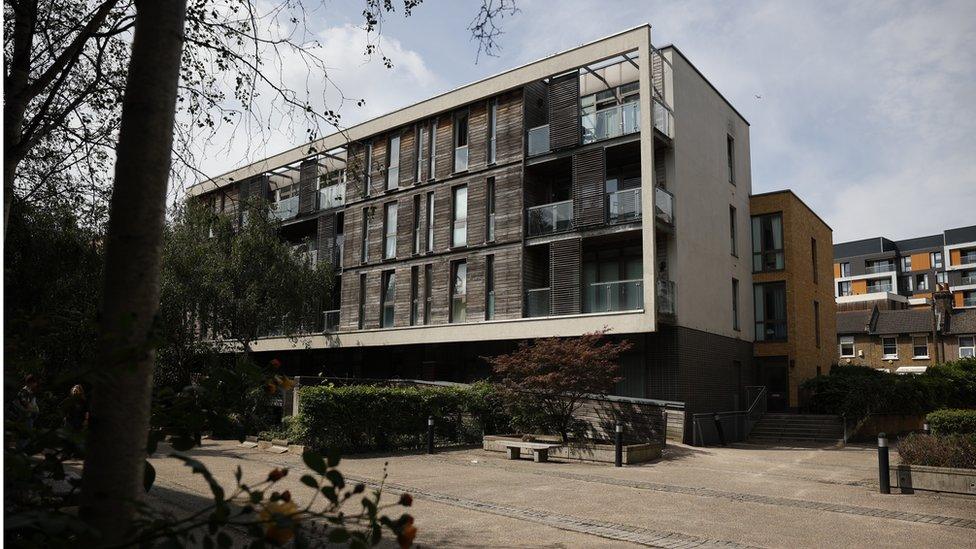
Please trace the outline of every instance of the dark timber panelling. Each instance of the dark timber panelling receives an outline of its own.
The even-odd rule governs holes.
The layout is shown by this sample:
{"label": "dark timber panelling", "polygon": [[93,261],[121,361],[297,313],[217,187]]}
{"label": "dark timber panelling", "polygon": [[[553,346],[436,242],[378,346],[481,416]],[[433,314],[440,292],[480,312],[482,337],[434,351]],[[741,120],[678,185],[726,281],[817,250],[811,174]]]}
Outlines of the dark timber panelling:
{"label": "dark timber panelling", "polygon": [[[318,259],[319,263],[331,263],[333,258],[333,253],[335,241],[335,222],[336,214],[326,214],[318,217],[317,234],[318,244],[317,248],[319,252]],[[334,266],[337,270],[339,266]]]}
{"label": "dark timber panelling", "polygon": [[446,178],[452,173],[453,167],[453,157],[454,153],[453,142],[453,117],[450,115],[444,115],[437,118],[436,145],[436,157],[435,178],[440,179]]}
{"label": "dark timber panelling", "polygon": [[355,201],[363,197],[365,151],[365,147],[359,143],[352,143],[349,148],[348,157],[349,159],[346,168],[347,172],[346,191],[345,195],[347,203]]}
{"label": "dark timber panelling", "polygon": [[416,168],[416,153],[415,149],[416,135],[416,127],[410,127],[400,133],[401,139],[400,161],[399,168],[399,186],[404,187],[410,185],[415,182]]}
{"label": "dark timber panelling", "polygon": [[398,258],[408,258],[412,253],[413,249],[413,194],[402,196],[398,201],[397,212],[397,240],[396,253]]}
{"label": "dark timber panelling", "polygon": [[469,128],[468,137],[469,171],[484,168],[487,162],[488,119],[487,112],[487,103],[483,100],[470,105],[468,122]]}
{"label": "dark timber panelling", "polygon": [[551,310],[553,315],[578,314],[582,310],[580,305],[581,299],[580,285],[581,277],[581,238],[573,238],[552,242],[550,246],[551,292]]}
{"label": "dark timber panelling", "polygon": [[604,194],[605,182],[604,151],[601,147],[575,154],[573,158],[573,184],[574,218],[576,227],[586,227],[604,223],[605,217],[605,201]]}
{"label": "dark timber panelling", "polygon": [[580,141],[579,86],[579,77],[577,73],[575,73],[552,80],[548,89],[549,106],[549,117],[550,147],[554,150],[578,146]]}
{"label": "dark timber panelling", "polygon": [[298,212],[302,215],[314,212],[317,208],[317,187],[316,183],[318,171],[317,161],[313,160],[305,160],[300,164],[299,185],[299,207]]}
{"label": "dark timber panelling", "polygon": [[548,92],[546,84],[541,81],[528,84],[523,88],[524,94],[524,118],[526,130],[542,125],[547,124],[549,115],[548,108]]}
{"label": "dark timber panelling", "polygon": [[498,97],[498,106],[496,163],[502,163],[521,159],[523,154],[523,140],[524,130],[522,112],[522,96],[520,91],[516,90],[502,95]]}

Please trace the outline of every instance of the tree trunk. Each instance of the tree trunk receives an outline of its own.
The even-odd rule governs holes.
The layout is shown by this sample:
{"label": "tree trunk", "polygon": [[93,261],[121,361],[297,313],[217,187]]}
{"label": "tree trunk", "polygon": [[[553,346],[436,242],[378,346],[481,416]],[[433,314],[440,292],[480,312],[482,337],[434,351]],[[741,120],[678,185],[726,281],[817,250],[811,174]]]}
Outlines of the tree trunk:
{"label": "tree trunk", "polygon": [[137,0],[135,32],[123,106],[106,243],[105,283],[98,348],[100,375],[95,378],[87,456],[84,464],[81,513],[84,519],[101,533],[101,545],[122,542],[130,528],[136,502],[141,495],[149,418],[154,353],[151,333],[159,297],[159,271],[167,185],[169,175],[186,0]]}

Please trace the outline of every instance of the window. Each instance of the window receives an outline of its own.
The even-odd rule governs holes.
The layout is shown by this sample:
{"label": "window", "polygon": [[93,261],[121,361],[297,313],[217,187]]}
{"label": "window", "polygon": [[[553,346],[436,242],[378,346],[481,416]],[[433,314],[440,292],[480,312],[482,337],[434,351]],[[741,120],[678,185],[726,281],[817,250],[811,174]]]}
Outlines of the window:
{"label": "window", "polygon": [[839,340],[839,353],[842,358],[851,358],[855,356],[855,349],[854,336],[841,336]]}
{"label": "window", "polygon": [[371,178],[372,166],[373,146],[373,142],[368,142],[365,147],[364,177],[363,178],[364,181],[363,196],[370,197],[372,182]]}
{"label": "window", "polygon": [[358,328],[362,330],[365,326],[366,291],[366,274],[364,273],[359,276],[359,288],[358,311]]}
{"label": "window", "polygon": [[426,252],[432,252],[434,248],[434,192],[432,191],[427,193],[426,200],[426,225],[427,231]]}
{"label": "window", "polygon": [[969,336],[958,336],[959,358],[976,357],[976,336],[971,335]]}
{"label": "window", "polygon": [[815,325],[815,340],[816,348],[820,349],[821,345],[820,315],[820,306],[818,301],[813,301],[813,309]]}
{"label": "window", "polygon": [[901,265],[902,271],[907,272],[912,270],[911,256],[906,256],[901,258]]}
{"label": "window", "polygon": [[369,208],[363,208],[362,213],[362,217],[363,221],[362,225],[361,244],[361,263],[367,263],[369,259],[368,248],[368,243],[369,221],[370,213]]}
{"label": "window", "polygon": [[927,336],[915,336],[912,338],[913,342],[913,358],[918,359],[925,359],[929,358],[928,351],[928,340]]}
{"label": "window", "polygon": [[466,322],[466,262],[462,260],[451,263],[450,306],[450,317],[449,322],[454,323]]}
{"label": "window", "polygon": [[410,281],[410,305],[409,324],[412,326],[420,324],[422,322],[421,313],[421,299],[419,293],[419,266],[411,266]]}
{"label": "window", "polygon": [[391,259],[396,257],[397,239],[397,202],[391,202],[384,205],[384,246],[383,259]]}
{"label": "window", "polygon": [[435,179],[436,173],[436,142],[437,120],[435,119],[430,122],[428,134],[428,147],[427,151],[428,173],[428,179],[431,180]]}
{"label": "window", "polygon": [[735,168],[734,139],[731,135],[727,135],[727,152],[728,174],[729,183],[736,185],[735,174]]}
{"label": "window", "polygon": [[394,190],[398,188],[399,184],[400,141],[401,139],[399,133],[390,137],[387,150],[387,169],[386,190]]}
{"label": "window", "polygon": [[487,161],[490,165],[496,162],[496,156],[497,148],[496,144],[497,138],[497,124],[498,102],[497,98],[490,100],[488,110],[488,150]]}
{"label": "window", "polygon": [[920,291],[929,289],[928,276],[927,274],[920,274],[915,276],[915,284],[916,290]]}
{"label": "window", "polygon": [[754,288],[755,328],[755,336],[757,341],[787,340],[785,282],[776,283],[756,284]]}
{"label": "window", "polygon": [[883,355],[883,359],[897,359],[897,337],[882,337]]}
{"label": "window", "polygon": [[414,162],[415,168],[414,179],[415,183],[420,183],[422,176],[422,167],[423,163],[421,162],[423,146],[423,139],[425,134],[424,129],[422,124],[418,124],[415,126],[414,147]]}
{"label": "window", "polygon": [[840,265],[840,277],[847,277],[851,276],[851,266],[849,262],[841,262]]}
{"label": "window", "polygon": [[942,252],[939,251],[935,252],[930,252],[930,263],[933,269],[938,269],[943,268],[943,256]]}
{"label": "window", "polygon": [[730,245],[731,255],[738,257],[737,248],[736,223],[736,207],[729,205],[729,215]]}
{"label": "window", "polygon": [[485,278],[485,320],[493,320],[495,312],[495,290],[494,255],[486,255]]}
{"label": "window", "polygon": [[430,323],[433,297],[432,292],[433,277],[432,270],[432,264],[428,264],[424,266],[424,299],[423,322],[425,325]]}
{"label": "window", "polygon": [[899,277],[901,290],[904,292],[912,292],[914,287],[913,280],[912,276]]}
{"label": "window", "polygon": [[948,277],[947,272],[943,271],[941,272],[937,272],[936,275],[936,282],[942,284],[947,284],[948,282]]}
{"label": "window", "polygon": [[732,282],[732,312],[733,330],[738,331],[740,330],[739,315],[739,281],[733,277]]}
{"label": "window", "polygon": [[468,169],[468,112],[463,112],[455,115],[454,124],[454,163],[453,172],[459,172],[464,171]]}
{"label": "window", "polygon": [[421,224],[421,194],[416,194],[413,198],[413,214],[412,225],[413,233],[412,254],[420,254],[422,229]]}
{"label": "window", "polygon": [[815,238],[811,238],[811,251],[812,273],[813,281],[815,284],[818,283],[818,261],[817,246],[817,242]]}
{"label": "window", "polygon": [[487,179],[486,190],[486,242],[492,242],[495,240],[496,199],[495,196],[495,178],[491,177]]}
{"label": "window", "polygon": [[459,186],[452,189],[452,236],[451,247],[467,246],[467,223],[467,186]]}
{"label": "window", "polygon": [[782,217],[780,213],[752,217],[753,256],[753,272],[782,270],[784,266],[783,239],[782,230]]}
{"label": "window", "polygon": [[838,283],[838,289],[837,296],[847,296],[852,295],[852,286],[850,281],[842,281]]}
{"label": "window", "polygon": [[381,327],[390,327],[394,326],[395,281],[395,271],[384,271],[382,274],[381,303]]}

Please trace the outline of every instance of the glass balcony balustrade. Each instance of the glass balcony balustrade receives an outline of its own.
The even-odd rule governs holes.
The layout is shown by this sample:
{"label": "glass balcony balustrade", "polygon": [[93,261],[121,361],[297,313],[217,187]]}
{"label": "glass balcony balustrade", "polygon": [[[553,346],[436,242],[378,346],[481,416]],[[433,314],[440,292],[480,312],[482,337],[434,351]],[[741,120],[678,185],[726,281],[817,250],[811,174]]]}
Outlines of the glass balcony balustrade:
{"label": "glass balcony balustrade", "polygon": [[591,313],[638,310],[643,309],[643,281],[639,279],[631,280],[612,281],[592,283],[588,285],[584,299],[584,312]]}
{"label": "glass balcony balustrade", "polygon": [[550,152],[549,129],[549,124],[544,125],[535,127],[528,130],[528,150],[527,152],[529,156],[534,156]]}
{"label": "glass balcony balustrade", "polygon": [[869,274],[874,274],[888,272],[892,272],[896,269],[894,263],[890,262],[886,262],[884,263],[876,263],[866,266],[865,272]]}
{"label": "glass balcony balustrade", "polygon": [[273,216],[282,221],[293,218],[298,214],[299,197],[297,195],[272,203],[271,211]]}
{"label": "glass balcony balustrade", "polygon": [[340,318],[340,309],[323,311],[323,331],[327,333],[333,333],[338,331]]}
{"label": "glass balcony balustrade", "polygon": [[540,236],[570,230],[572,226],[573,214],[573,200],[568,200],[559,202],[527,208],[527,219],[528,225],[527,232],[529,237]]}
{"label": "glass balcony balustrade", "polygon": [[525,317],[542,317],[551,315],[550,287],[542,288],[530,289],[526,291],[525,300]]}
{"label": "glass balcony balustrade", "polygon": [[873,293],[892,292],[892,286],[889,282],[884,284],[872,284],[867,286],[867,293]]}
{"label": "glass balcony balustrade", "polygon": [[655,187],[655,218],[669,225],[673,225],[674,221],[674,198],[672,194],[666,190],[660,187]]}
{"label": "glass balcony balustrade", "polygon": [[582,116],[581,123],[583,130],[583,143],[585,144],[638,132],[640,128],[640,101],[632,101],[619,105],[599,110]]}
{"label": "glass balcony balustrade", "polygon": [[641,189],[639,187],[607,193],[607,214],[609,223],[619,223],[637,220],[641,218]]}
{"label": "glass balcony balustrade", "polygon": [[345,204],[344,197],[344,185],[338,184],[324,187],[318,190],[318,209],[325,210],[343,206]]}

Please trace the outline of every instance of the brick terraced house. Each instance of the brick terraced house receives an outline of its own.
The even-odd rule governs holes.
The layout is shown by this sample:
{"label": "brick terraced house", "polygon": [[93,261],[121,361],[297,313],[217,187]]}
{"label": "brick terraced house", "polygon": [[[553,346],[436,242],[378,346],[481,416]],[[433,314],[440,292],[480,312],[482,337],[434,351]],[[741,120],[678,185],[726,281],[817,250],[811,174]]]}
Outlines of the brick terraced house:
{"label": "brick terraced house", "polygon": [[[380,378],[392,377],[468,381],[489,373],[483,357],[511,350],[521,339],[551,336],[575,336],[605,328],[634,342],[634,350],[622,358],[618,395],[684,402],[689,412],[745,409],[745,387],[761,381],[752,361],[755,329],[754,308],[749,124],[675,46],[653,47],[650,26],[643,25],[450,91],[193,186],[189,193],[234,216],[240,199],[255,195],[273,201],[283,237],[312,256],[335,265],[337,281],[333,303],[324,304],[320,325],[311,333],[259,339],[254,349],[278,356],[293,373]],[[833,332],[827,299],[804,293],[801,317],[813,314],[813,302],[819,299],[825,338]],[[817,253],[827,267],[817,275],[829,289],[830,235],[817,223]],[[810,322],[791,315],[778,329],[812,340]],[[787,244],[787,267],[794,252],[809,273],[810,243]],[[808,372],[805,350],[794,358]]]}

